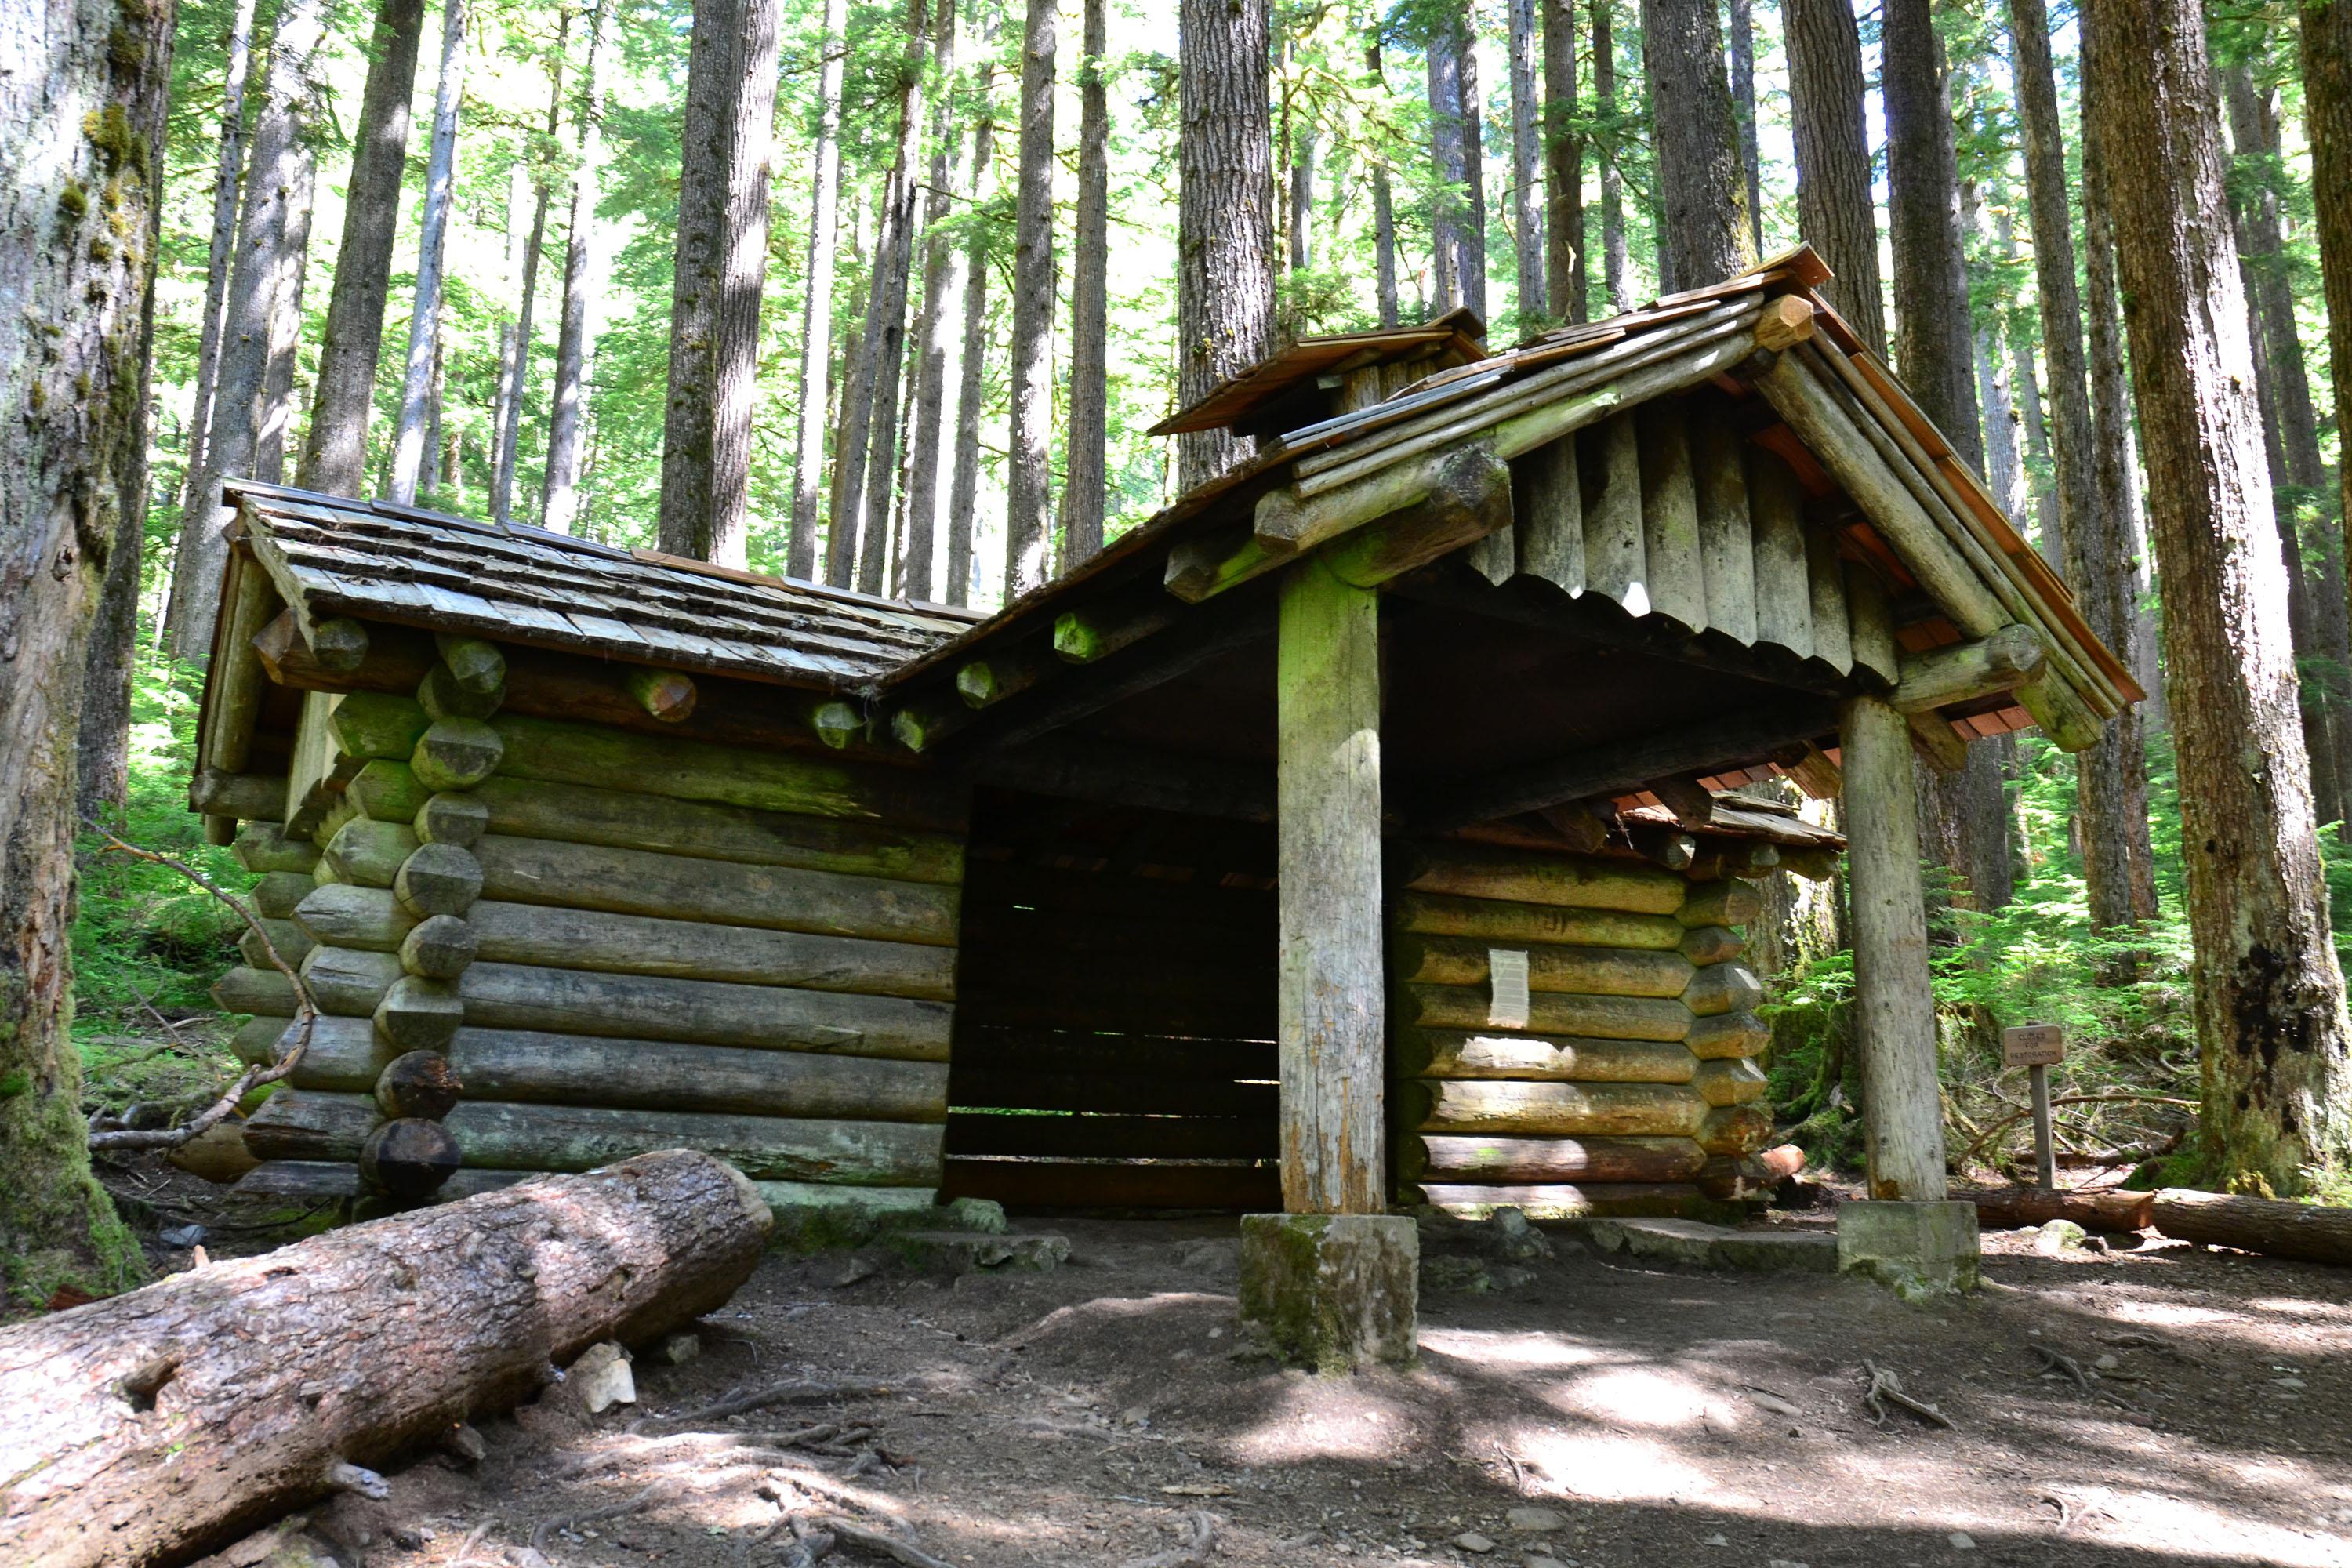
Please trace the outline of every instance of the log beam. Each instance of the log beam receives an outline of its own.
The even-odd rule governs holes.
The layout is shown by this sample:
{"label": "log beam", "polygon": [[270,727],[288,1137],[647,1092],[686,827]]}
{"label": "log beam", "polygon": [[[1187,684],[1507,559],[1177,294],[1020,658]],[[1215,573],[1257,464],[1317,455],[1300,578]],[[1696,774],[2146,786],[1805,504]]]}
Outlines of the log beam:
{"label": "log beam", "polygon": [[2039,634],[2021,625],[2011,623],[1984,638],[1901,658],[1897,684],[1889,700],[1897,710],[1910,715],[2008,692],[2040,675],[2046,661],[2046,646]]}

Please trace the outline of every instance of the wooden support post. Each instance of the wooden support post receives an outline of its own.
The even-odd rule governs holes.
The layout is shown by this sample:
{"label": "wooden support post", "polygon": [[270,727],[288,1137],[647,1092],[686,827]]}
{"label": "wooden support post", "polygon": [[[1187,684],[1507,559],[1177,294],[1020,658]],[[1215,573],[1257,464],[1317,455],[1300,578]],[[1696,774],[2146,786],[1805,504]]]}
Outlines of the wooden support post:
{"label": "wooden support post", "polygon": [[1308,560],[1292,572],[1281,586],[1277,662],[1277,773],[1281,952],[1279,1021],[1284,1199],[1289,1213],[1378,1215],[1385,1212],[1384,1100],[1384,979],[1382,949],[1378,593],[1342,583],[1319,561]]}
{"label": "wooden support post", "polygon": [[2045,1189],[2055,1189],[2056,1171],[2047,1065],[2036,1063],[2028,1067],[2033,1121],[2039,1184]]}
{"label": "wooden support post", "polygon": [[1875,1198],[1932,1203],[1946,1198],[1945,1152],[1936,1059],[1936,1032],[1920,870],[1910,732],[1904,715],[1881,698],[1850,699],[1842,712],[1841,737],[1856,978],[1855,1024],[1862,1056],[1869,1196]]}

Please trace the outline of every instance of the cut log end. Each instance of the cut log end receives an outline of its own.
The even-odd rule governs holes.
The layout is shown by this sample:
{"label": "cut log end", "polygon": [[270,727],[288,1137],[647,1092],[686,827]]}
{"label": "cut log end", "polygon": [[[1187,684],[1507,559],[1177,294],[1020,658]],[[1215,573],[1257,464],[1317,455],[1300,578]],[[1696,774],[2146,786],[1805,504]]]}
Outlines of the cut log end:
{"label": "cut log end", "polygon": [[446,1057],[436,1051],[419,1050],[403,1054],[385,1067],[374,1086],[377,1104],[388,1120],[419,1119],[436,1122],[446,1116],[461,1100],[464,1087],[456,1069]]}
{"label": "cut log end", "polygon": [[362,1148],[359,1163],[362,1177],[372,1186],[397,1199],[422,1199],[439,1188],[458,1167],[461,1154],[455,1137],[438,1122],[419,1118],[402,1118],[384,1122],[371,1132]]}

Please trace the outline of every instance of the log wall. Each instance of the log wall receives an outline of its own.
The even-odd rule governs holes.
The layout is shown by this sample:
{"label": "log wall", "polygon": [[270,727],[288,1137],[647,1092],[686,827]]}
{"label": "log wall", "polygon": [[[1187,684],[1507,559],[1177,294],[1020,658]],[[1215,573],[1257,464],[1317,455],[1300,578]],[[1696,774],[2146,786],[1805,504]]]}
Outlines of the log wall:
{"label": "log wall", "polygon": [[1754,1012],[1762,987],[1741,962],[1738,927],[1757,913],[1759,896],[1744,880],[1692,881],[1650,864],[1449,844],[1411,846],[1396,857],[1390,883],[1391,1110],[1399,1200],[1475,1217],[1514,1205],[1535,1219],[1693,1213],[1712,1202],[1752,1196],[1762,1173],[1753,1160],[1772,1131],[1763,1075],[1752,1060],[1768,1036]]}
{"label": "log wall", "polygon": [[[522,1173],[577,1171],[681,1143],[719,1155],[756,1180],[822,1203],[835,1190],[879,1208],[928,1205],[940,1185],[963,862],[961,791],[925,777],[841,762],[648,738],[599,725],[502,714],[502,660],[490,644],[448,637],[415,694],[306,692],[282,823],[248,825],[237,844],[280,952],[297,961],[323,1016],[289,1082],[246,1124],[247,1146],[264,1162],[245,1182],[277,1195],[352,1196],[378,1208],[482,1188]],[[291,989],[273,970],[246,964],[215,989],[223,1006],[256,1016],[236,1038],[248,1059],[273,1057],[294,1005]]]}

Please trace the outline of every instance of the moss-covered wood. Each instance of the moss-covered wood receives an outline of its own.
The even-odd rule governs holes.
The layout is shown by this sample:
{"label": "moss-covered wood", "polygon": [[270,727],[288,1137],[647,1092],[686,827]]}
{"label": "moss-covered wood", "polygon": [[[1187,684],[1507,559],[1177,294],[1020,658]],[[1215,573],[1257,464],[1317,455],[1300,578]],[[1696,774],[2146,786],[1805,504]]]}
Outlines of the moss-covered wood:
{"label": "moss-covered wood", "polygon": [[1694,1015],[1703,1017],[1746,1011],[1759,1005],[1765,995],[1761,983],[1749,968],[1737,962],[1724,962],[1697,969],[1682,998]]}
{"label": "moss-covered wood", "polygon": [[364,887],[393,889],[402,866],[419,847],[415,833],[403,822],[379,822],[362,818],[346,822],[325,845],[320,865],[338,880]]}
{"label": "moss-covered wood", "polygon": [[470,1095],[478,1099],[635,1109],[935,1122],[946,1116],[948,1069],[943,1062],[919,1062],[468,1026],[458,1031],[447,1050]]}
{"label": "moss-covered wood", "polygon": [[952,1008],[941,1003],[652,976],[618,975],[477,961],[458,982],[467,1022],[484,1026],[618,1037],[661,1037],[688,1042],[933,1061],[947,1060]]}
{"label": "moss-covered wood", "polygon": [[1692,1079],[1697,1060],[1681,1043],[1595,1038],[1474,1030],[1407,1027],[1396,1030],[1391,1057],[1398,1075],[1451,1079],[1528,1079],[1683,1083]]}
{"label": "moss-covered wood", "polygon": [[[1680,1042],[1691,1029],[1694,1016],[1681,1001],[1670,999],[1532,992],[1525,1027],[1537,1033]],[[1494,1026],[1493,998],[1486,988],[1407,984],[1398,985],[1394,1016],[1398,1024],[1433,1028],[1486,1029]]]}
{"label": "moss-covered wood", "polygon": [[1685,942],[1685,931],[1672,916],[1414,893],[1393,900],[1392,922],[1398,931],[1428,935],[1472,938],[1501,944],[1549,943],[1671,952]]}
{"label": "moss-covered wood", "polygon": [[393,887],[401,907],[422,921],[438,915],[463,915],[482,891],[484,878],[481,866],[471,852],[456,845],[438,843],[420,845],[400,866]]}
{"label": "moss-covered wood", "polygon": [[327,1014],[365,1019],[373,1014],[394,984],[404,977],[404,971],[396,953],[320,945],[304,959],[299,971],[320,1009]]}
{"label": "moss-covered wood", "polygon": [[939,946],[776,931],[625,914],[485,900],[470,910],[467,927],[482,958],[505,963],[949,1001],[954,998],[956,950]]}
{"label": "moss-covered wood", "polygon": [[[1677,952],[1528,944],[1509,949],[1527,953],[1528,987],[1533,991],[1676,998],[1692,984],[1694,966]],[[1471,939],[1410,935],[1392,937],[1390,943],[1391,973],[1400,981],[1454,986],[1488,986],[1490,952],[1496,944]]]}
{"label": "moss-covered wood", "polygon": [[309,872],[319,859],[318,845],[304,837],[289,837],[278,822],[252,821],[239,829],[231,849],[242,868],[251,873]]}
{"label": "moss-covered wood", "polygon": [[1675,914],[1684,907],[1686,886],[1681,878],[1663,868],[1617,861],[1564,857],[1541,857],[1464,844],[1410,846],[1398,855],[1393,886],[1406,891],[1644,914]]}
{"label": "moss-covered wood", "polygon": [[1769,1041],[1769,1030],[1755,1013],[1743,1011],[1716,1015],[1696,1020],[1683,1042],[1691,1054],[1703,1060],[1748,1057],[1759,1053]]}
{"label": "moss-covered wood", "polygon": [[259,970],[271,967],[270,949],[274,947],[278,958],[289,964],[299,964],[314,944],[311,939],[289,920],[264,918],[259,921],[259,931],[248,927],[238,939],[238,951],[247,964]]}
{"label": "moss-covered wood", "polygon": [[377,759],[365,763],[344,788],[344,797],[358,814],[380,822],[411,823],[431,793],[419,782],[405,763]]}
{"label": "moss-covered wood", "polygon": [[425,796],[414,812],[412,826],[423,842],[467,847],[478,841],[489,825],[489,807],[472,792],[438,792]]}
{"label": "moss-covered wood", "polygon": [[394,952],[420,921],[400,906],[392,889],[362,887],[352,883],[332,883],[316,887],[296,908],[293,917],[296,925],[318,943],[373,952]]}
{"label": "moss-covered wood", "polygon": [[434,791],[454,791],[469,789],[499,769],[506,747],[500,732],[478,719],[446,718],[435,721],[415,742],[409,762],[419,782]]}

